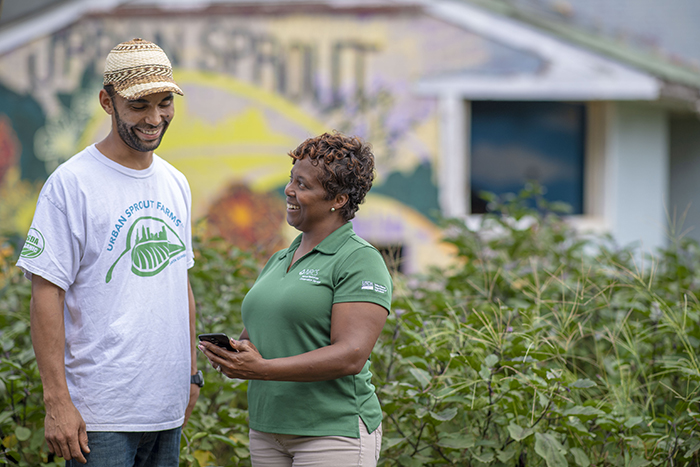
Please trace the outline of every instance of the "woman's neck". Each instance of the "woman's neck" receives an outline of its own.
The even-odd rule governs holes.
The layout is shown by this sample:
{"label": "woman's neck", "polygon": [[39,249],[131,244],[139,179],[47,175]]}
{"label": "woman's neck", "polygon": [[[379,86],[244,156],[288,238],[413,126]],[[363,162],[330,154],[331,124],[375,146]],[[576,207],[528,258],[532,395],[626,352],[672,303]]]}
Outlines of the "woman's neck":
{"label": "woman's neck", "polygon": [[346,221],[339,220],[339,222],[335,222],[328,225],[311,230],[306,232],[302,232],[301,242],[298,250],[302,256],[310,251],[336,230],[344,225]]}

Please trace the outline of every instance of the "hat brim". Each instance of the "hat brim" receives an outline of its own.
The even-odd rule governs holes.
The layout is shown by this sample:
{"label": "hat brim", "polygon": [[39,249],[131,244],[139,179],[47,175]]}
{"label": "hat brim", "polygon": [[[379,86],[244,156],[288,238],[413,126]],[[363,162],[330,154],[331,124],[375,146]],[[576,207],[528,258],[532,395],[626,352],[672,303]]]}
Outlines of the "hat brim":
{"label": "hat brim", "polygon": [[128,100],[135,100],[151,94],[163,92],[172,92],[177,94],[183,96],[184,94],[180,87],[175,84],[176,83],[165,81],[153,82],[137,84],[128,87],[128,88],[121,90],[115,89],[116,92],[122,97]]}

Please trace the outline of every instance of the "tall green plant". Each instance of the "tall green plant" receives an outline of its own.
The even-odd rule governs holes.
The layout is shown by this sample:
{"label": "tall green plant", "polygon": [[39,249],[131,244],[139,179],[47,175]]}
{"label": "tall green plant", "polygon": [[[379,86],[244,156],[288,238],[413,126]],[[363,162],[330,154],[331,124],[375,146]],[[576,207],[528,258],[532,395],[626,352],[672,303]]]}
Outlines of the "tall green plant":
{"label": "tall green plant", "polygon": [[[608,236],[580,236],[558,213],[561,207],[543,202],[540,187],[532,186],[510,199],[490,198],[492,212],[483,216],[480,227],[473,230],[460,221],[445,222],[445,235],[456,251],[454,265],[407,278],[396,274],[393,310],[372,356],[374,379],[385,414],[382,465],[527,466],[700,466],[700,357],[700,304],[698,300],[700,245],[684,238],[673,238],[668,247],[652,255],[629,248],[619,248]],[[1,462],[13,465],[56,466],[43,441],[43,408],[41,386],[29,338],[29,284],[14,266],[17,251],[4,244],[0,251],[0,409]],[[209,368],[201,355],[198,360],[207,380],[183,437],[181,460],[183,466],[248,465],[246,382],[227,380]],[[260,268],[260,261],[220,240],[196,240],[196,265],[189,273],[198,305],[198,332],[225,332],[233,337],[241,331],[240,304]]]}
{"label": "tall green plant", "polygon": [[44,413],[42,388],[29,334],[29,300],[31,292],[30,282],[23,278],[21,272],[14,265],[16,258],[16,248],[7,241],[0,239],[0,383],[0,460],[3,464],[23,466],[58,466],[44,444]]}
{"label": "tall green plant", "polygon": [[[194,411],[184,431],[181,455],[181,465],[206,466],[249,465],[247,406],[247,382],[227,379],[212,369],[203,355],[198,355],[198,366],[205,374],[205,385],[202,389]],[[198,316],[197,332],[222,332],[236,339],[243,329],[240,311],[242,300],[259,273],[260,261],[250,254],[232,247],[223,240],[215,238],[206,240],[195,239],[196,262],[190,273],[190,280],[196,300]]]}
{"label": "tall green plant", "polygon": [[[374,359],[375,373],[379,379],[378,390],[386,415],[383,465],[413,466],[435,464],[474,466],[590,466],[699,465],[698,346],[700,323],[695,295],[698,258],[696,244],[685,240],[652,257],[627,249],[619,249],[606,237],[585,238],[578,234],[542,200],[540,188],[533,186],[506,201],[491,196],[492,212],[483,216],[481,228],[474,230],[455,220],[446,225],[447,240],[457,248],[457,263],[450,269],[433,271],[423,277],[400,279],[390,320]],[[536,198],[537,208],[529,208],[527,202]]]}

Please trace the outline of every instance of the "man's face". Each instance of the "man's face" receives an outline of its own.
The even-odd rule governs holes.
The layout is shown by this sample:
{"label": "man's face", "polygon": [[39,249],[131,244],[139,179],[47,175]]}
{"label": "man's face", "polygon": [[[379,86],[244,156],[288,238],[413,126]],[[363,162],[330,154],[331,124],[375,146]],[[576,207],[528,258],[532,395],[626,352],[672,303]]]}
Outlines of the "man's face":
{"label": "man's face", "polygon": [[118,95],[113,96],[112,100],[117,129],[119,135],[126,145],[139,152],[148,152],[153,151],[158,147],[165,132],[174,115],[173,93],[169,92],[162,92],[148,95],[136,100],[127,100]]}

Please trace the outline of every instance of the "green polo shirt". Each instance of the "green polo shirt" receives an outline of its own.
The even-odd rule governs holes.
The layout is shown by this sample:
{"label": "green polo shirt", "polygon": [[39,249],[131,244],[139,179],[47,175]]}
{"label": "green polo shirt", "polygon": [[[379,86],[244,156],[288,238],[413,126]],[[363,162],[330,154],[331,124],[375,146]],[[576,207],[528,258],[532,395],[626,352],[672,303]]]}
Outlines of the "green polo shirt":
{"label": "green polo shirt", "polygon": [[[383,259],[377,250],[354,233],[349,221],[327,237],[311,251],[289,268],[293,256],[301,241],[301,234],[294,240],[288,249],[275,253],[268,262],[242,303],[242,319],[252,342],[266,360],[297,355],[330,345],[331,311],[333,304],[347,302],[371,302],[390,310],[392,291],[391,278]],[[249,381],[248,402],[251,428],[261,432],[310,436],[342,436],[359,438],[358,415],[371,433],[381,424],[382,412],[371,381],[370,364],[369,359],[359,374],[322,382]]]}

